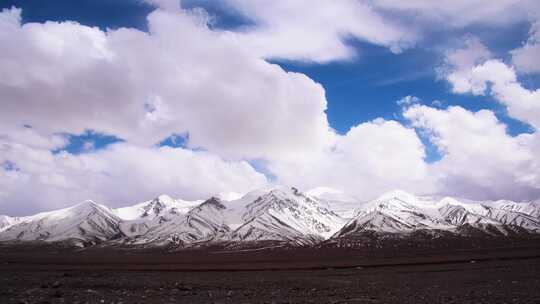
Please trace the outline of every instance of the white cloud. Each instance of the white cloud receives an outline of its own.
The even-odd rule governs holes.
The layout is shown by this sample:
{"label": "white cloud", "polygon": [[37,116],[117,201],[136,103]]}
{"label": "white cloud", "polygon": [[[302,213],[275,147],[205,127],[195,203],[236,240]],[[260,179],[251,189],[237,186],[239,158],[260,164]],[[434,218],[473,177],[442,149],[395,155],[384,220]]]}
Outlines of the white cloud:
{"label": "white cloud", "polygon": [[355,56],[355,49],[349,45],[347,40],[352,38],[387,47],[393,52],[397,53],[413,44],[418,38],[414,30],[409,27],[402,27],[395,23],[393,18],[385,18],[377,13],[369,4],[362,1],[350,0],[335,1],[329,0],[318,1],[298,0],[255,1],[251,0],[225,0],[229,4],[256,24],[246,28],[240,33],[234,33],[234,36],[263,57],[300,60],[305,61],[324,62],[349,59]]}
{"label": "white cloud", "polygon": [[418,97],[409,95],[402,98],[395,103],[400,106],[409,106],[413,104],[420,103],[421,101]]}
{"label": "white cloud", "polygon": [[[364,200],[372,199],[384,192],[395,189],[401,189],[421,194],[449,195],[474,199],[511,199],[520,200],[537,199],[540,195],[540,156],[537,152],[540,147],[540,139],[537,134],[524,134],[514,137],[507,134],[505,125],[499,121],[492,111],[486,110],[474,112],[455,106],[443,110],[419,104],[413,104],[404,108],[403,115],[415,129],[406,127],[398,122],[379,119],[353,127],[347,134],[337,137],[335,143],[326,150],[313,153],[295,161],[270,163],[270,168],[278,177],[279,182],[296,185],[305,190],[322,185],[342,190]],[[441,154],[441,159],[431,163],[426,162],[425,148],[414,129],[428,138]]]}
{"label": "white cloud", "polygon": [[41,133],[37,130],[28,126],[20,125],[11,125],[0,122],[0,144],[11,144],[16,143],[25,145],[31,148],[53,150],[65,146],[68,142],[68,138],[62,135],[55,134],[51,135]]}
{"label": "white cloud", "polygon": [[[279,182],[307,189],[324,186],[340,189],[367,200],[396,187],[418,193],[443,193],[474,197],[499,198],[536,198],[540,196],[539,161],[534,152],[540,151],[540,141],[536,133],[510,137],[491,111],[472,112],[456,107],[440,110],[418,105],[419,100],[411,94],[397,103],[405,107],[405,116],[418,131],[426,133],[443,154],[443,158],[433,164],[425,163],[425,148],[415,130],[398,122],[379,119],[354,126],[346,135],[335,134],[327,124],[325,90],[305,75],[286,72],[261,57],[275,57],[321,62],[351,58],[353,53],[346,40],[353,37],[397,51],[418,39],[415,28],[403,28],[389,21],[387,13],[379,13],[379,4],[390,10],[388,1],[363,1],[284,1],[260,2],[230,0],[231,4],[255,21],[256,25],[235,33],[210,30],[207,25],[209,18],[204,12],[181,10],[175,1],[152,1],[162,8],[148,15],[149,33],[125,28],[105,31],[71,22],[22,23],[18,8],[0,12],[0,57],[2,110],[0,114],[0,164],[9,161],[16,169],[0,169],[0,209],[17,213],[63,206],[89,198],[114,206],[131,203],[163,193],[187,199],[201,198],[221,192],[242,192],[267,184],[266,178],[241,159],[262,159]],[[464,49],[448,53],[443,77],[447,77],[456,93],[491,94],[508,107],[509,115],[540,127],[539,93],[521,87],[513,68],[498,60],[474,37],[467,37]],[[105,149],[78,155],[49,152],[65,145],[68,139],[58,134],[83,134],[87,129],[123,138],[126,142],[114,144]],[[421,10],[434,19],[462,13],[458,6],[436,9],[431,2],[413,1],[406,4],[394,2],[391,10]],[[168,147],[156,148],[155,144],[173,134],[189,134],[189,147],[201,147],[207,152]],[[475,12],[486,18],[497,16],[500,10],[514,8],[501,1],[490,10]],[[461,23],[472,22],[473,16],[463,16]]]}
{"label": "white cloud", "polygon": [[373,121],[360,124],[354,127],[345,135],[337,137],[334,144],[323,151],[316,151],[300,159],[284,162],[275,162],[270,164],[270,168],[278,177],[278,182],[295,185],[303,189],[310,189],[322,185],[338,189],[357,196],[361,199],[371,199],[386,191],[397,189],[403,189],[418,193],[424,193],[434,191],[430,187],[430,181],[426,180],[427,174],[427,166],[424,160],[425,154],[423,145],[413,129],[407,128],[395,121],[389,121],[378,119]]}
{"label": "white cloud", "polygon": [[160,8],[172,10],[176,10],[180,8],[181,4],[181,0],[142,0],[150,4]]}
{"label": "white cloud", "polygon": [[[106,32],[72,22],[21,23],[21,10],[11,9],[0,12],[0,69],[3,73],[0,83],[2,106],[0,113],[0,164],[9,161],[17,170],[2,167],[0,174],[0,206],[2,212],[18,214],[65,206],[86,199],[93,199],[114,206],[131,203],[163,193],[187,199],[202,198],[221,192],[242,192],[267,184],[265,177],[239,158],[270,157],[274,159],[287,159],[326,146],[333,136],[325,116],[326,102],[323,88],[304,75],[286,72],[256,56],[228,36],[209,30],[204,15],[178,10],[156,10],[148,16],[150,33],[123,28]],[[116,136],[127,142],[115,144],[104,150],[77,155],[67,153],[53,154],[49,151],[66,146],[68,139],[58,134],[82,134],[88,130]],[[194,152],[186,149],[154,148],[155,144],[169,135],[188,133],[190,146],[201,147],[210,152]]]}
{"label": "white cloud", "polygon": [[253,0],[223,0],[253,22],[255,25],[249,25],[244,28],[242,33],[233,33],[241,42],[248,45],[263,57],[320,62],[351,59],[357,53],[348,43],[351,38],[386,47],[393,52],[398,53],[420,41],[425,33],[437,29],[462,28],[472,25],[496,27],[522,22],[531,22],[540,12],[540,2],[533,0],[461,0],[441,2],[426,0],[401,1],[387,0],[344,0],[340,1],[326,0],[319,1],[299,0],[279,0],[275,1]]}
{"label": "white cloud", "polygon": [[291,154],[301,154],[314,147],[324,146],[332,135],[325,115],[326,101],[322,87],[304,75],[285,72],[279,66],[270,64],[255,55],[228,35],[210,30],[207,26],[207,17],[203,14],[177,10],[156,10],[148,16],[149,33],[123,28],[105,32],[73,22],[53,22],[20,24],[20,10],[13,9],[0,12],[0,69],[3,73],[0,83],[0,93],[3,103],[0,120],[9,125],[28,124],[46,134],[61,132],[79,134],[89,129],[116,136],[134,144],[150,146],[174,133],[189,133],[189,146],[204,148],[227,157],[287,157]]}
{"label": "white cloud", "polygon": [[446,64],[450,65],[455,68],[460,70],[465,69],[469,69],[480,63],[481,63],[491,58],[492,56],[491,52],[485,47],[477,37],[470,35],[464,37],[463,43],[463,47],[452,51],[446,54]]}
{"label": "white cloud", "polygon": [[475,78],[488,82],[492,84],[491,92],[498,101],[506,106],[510,116],[522,121],[529,123],[537,129],[540,129],[540,89],[530,90],[524,88],[518,81],[514,69],[497,60],[491,60],[480,66],[474,67]]}
{"label": "white cloud", "polygon": [[465,48],[450,52],[447,56],[448,68],[445,77],[451,83],[453,92],[458,93],[471,93],[475,95],[481,95],[490,94],[506,107],[510,116],[522,121],[530,124],[538,129],[540,126],[540,90],[529,90],[523,87],[518,81],[516,73],[513,67],[507,65],[500,60],[496,59],[490,59],[489,52],[478,42],[473,43],[467,43]]}
{"label": "white cloud", "polygon": [[516,49],[511,52],[512,56],[513,65],[521,72],[526,73],[536,73],[540,72],[540,61],[539,57],[540,51],[540,19],[533,24],[530,32],[530,36],[527,42],[521,47]]}
{"label": "white cloud", "polygon": [[83,149],[85,151],[91,151],[95,149],[95,143],[92,141],[85,141],[83,144],[82,150]]}
{"label": "white cloud", "polygon": [[442,107],[445,103],[446,105],[446,101],[442,100],[441,100],[435,99],[437,100],[433,100],[431,104],[436,107]]}
{"label": "white cloud", "polygon": [[538,1],[534,0],[456,0],[440,2],[441,1],[423,0],[395,1],[396,0],[371,0],[370,2],[376,7],[392,11],[396,11],[402,14],[409,14],[413,22],[417,22],[419,19],[426,21],[430,24],[436,24],[440,27],[464,27],[468,25],[479,24],[497,26],[529,20],[534,14],[540,12],[540,5]]}
{"label": "white cloud", "polygon": [[452,84],[454,93],[463,93],[470,92],[477,95],[483,94],[486,89],[486,85],[485,81],[476,79],[472,73],[472,70],[476,65],[484,62],[492,57],[491,52],[481,43],[479,39],[473,36],[467,36],[464,41],[463,47],[446,53],[445,64],[442,68],[439,69],[439,77],[448,79],[448,81]]}
{"label": "white cloud", "polygon": [[486,110],[472,112],[456,106],[443,110],[417,105],[407,109],[404,113],[405,117],[410,120],[414,127],[418,128],[428,136],[442,154],[442,159],[429,166],[431,178],[437,183],[437,193],[481,199],[505,198],[514,199],[528,199],[540,196],[540,157],[537,153],[540,141],[537,134],[523,134],[516,137],[509,136],[506,132],[506,126],[498,121],[493,112]]}
{"label": "white cloud", "polygon": [[148,148],[122,143],[114,144],[103,150],[86,154],[74,155],[64,152],[53,154],[48,149],[39,149],[20,144],[4,143],[0,147],[0,163],[8,160],[16,166],[16,170],[8,170],[0,167],[0,208],[3,212],[22,215],[37,210],[46,210],[68,206],[87,199],[92,199],[112,207],[131,204],[165,193],[184,199],[205,199],[212,195],[230,191],[242,193],[266,185],[266,178],[251,167],[246,161],[226,161],[207,152],[196,152],[180,148],[163,147],[159,148]]}
{"label": "white cloud", "polygon": [[[444,111],[424,106],[414,106],[406,109],[404,116],[410,120],[414,126],[425,132],[443,155],[442,159],[431,166],[430,171],[437,184],[438,192],[484,199],[495,198],[529,199],[540,196],[540,159],[538,152],[540,141],[537,132],[532,134],[523,134],[513,137],[507,134],[505,125],[498,120],[492,111],[486,110],[471,112],[460,107],[450,107]],[[459,94],[470,93],[474,95],[489,95],[506,107],[509,116],[529,124],[538,129],[540,125],[540,90],[527,90],[519,82],[514,68],[493,57],[487,48],[476,38],[470,36],[465,39],[464,47],[447,53],[445,66],[441,74],[452,86],[452,91]]]}

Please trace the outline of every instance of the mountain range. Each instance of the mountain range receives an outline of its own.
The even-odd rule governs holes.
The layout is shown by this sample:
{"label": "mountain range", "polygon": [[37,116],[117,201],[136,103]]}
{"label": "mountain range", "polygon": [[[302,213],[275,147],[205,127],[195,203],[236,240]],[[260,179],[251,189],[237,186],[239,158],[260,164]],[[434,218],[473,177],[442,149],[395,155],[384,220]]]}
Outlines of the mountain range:
{"label": "mountain range", "polygon": [[340,192],[329,188],[318,188],[304,193],[292,187],[278,187],[269,189],[257,190],[236,199],[212,197],[204,201],[185,201],[162,195],[152,200],[115,210],[88,200],[68,208],[22,217],[11,217],[0,214],[0,242],[8,244],[20,244],[40,242],[65,244],[77,247],[102,246],[122,246],[146,248],[161,247],[180,249],[216,245],[233,247],[238,246],[261,246],[265,244],[284,244],[292,246],[309,246],[332,242],[354,239],[367,235],[383,238],[406,238],[421,232],[435,237],[446,235],[457,237],[481,236],[486,237],[503,237],[540,234],[540,204],[534,202],[492,201],[474,201],[445,197],[416,196],[402,191],[389,192],[372,201],[362,202]]}

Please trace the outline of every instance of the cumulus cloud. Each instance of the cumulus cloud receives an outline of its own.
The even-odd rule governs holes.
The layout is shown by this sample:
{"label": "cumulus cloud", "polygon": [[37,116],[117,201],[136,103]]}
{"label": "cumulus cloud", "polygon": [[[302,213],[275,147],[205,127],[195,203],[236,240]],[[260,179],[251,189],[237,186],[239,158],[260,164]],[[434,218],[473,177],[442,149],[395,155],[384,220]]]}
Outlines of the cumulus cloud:
{"label": "cumulus cloud", "polygon": [[524,134],[514,137],[507,135],[506,126],[499,121],[492,111],[486,110],[471,112],[461,107],[455,106],[444,109],[437,109],[422,105],[416,105],[404,111],[404,116],[411,121],[412,125],[425,133],[442,154],[442,159],[432,164],[429,169],[431,178],[436,182],[436,193],[480,199],[506,198],[517,199],[526,199],[535,198],[540,195],[540,157],[537,152],[540,142],[538,134]]}
{"label": "cumulus cloud", "polygon": [[519,1],[511,0],[459,0],[445,1],[417,0],[406,1],[384,0],[372,0],[368,1],[378,8],[409,14],[411,18],[417,19],[423,19],[431,24],[436,23],[443,26],[450,27],[463,27],[474,24],[495,25],[495,26],[529,20],[535,12],[540,13],[540,4],[535,0],[523,0]]}
{"label": "cumulus cloud", "polygon": [[0,122],[0,144],[17,143],[25,145],[31,148],[38,149],[54,150],[65,146],[68,142],[68,138],[65,136],[57,134],[50,135],[41,133],[37,130],[29,126],[21,125],[11,125]]}
{"label": "cumulus cloud", "polygon": [[0,49],[2,56],[0,67],[4,74],[0,81],[0,94],[3,100],[3,109],[0,113],[0,120],[9,125],[26,124],[49,134],[60,132],[80,134],[87,130],[112,134],[133,144],[151,146],[174,133],[189,133],[189,147],[200,147],[230,158],[257,157],[285,157],[325,144],[332,135],[325,115],[326,101],[322,87],[304,75],[286,72],[256,56],[229,36],[209,29],[204,14],[180,10],[156,10],[148,16],[149,33],[123,28],[106,32],[72,22],[21,23],[19,9],[8,9],[0,13]]}
{"label": "cumulus cloud", "polygon": [[386,47],[396,54],[414,45],[421,40],[423,34],[437,28],[460,28],[479,24],[493,27],[534,20],[534,16],[540,14],[540,3],[535,0],[516,1],[512,0],[467,0],[447,1],[443,3],[427,0],[404,1],[382,0],[347,0],[339,1],[325,0],[321,1],[295,0],[261,1],[245,0],[222,0],[252,21],[253,25],[246,26],[242,34],[234,33],[241,41],[266,58],[274,58],[321,62],[350,59],[357,54],[349,43],[351,38]]}
{"label": "cumulus cloud", "polygon": [[165,193],[184,199],[205,199],[212,195],[230,191],[242,193],[267,185],[265,176],[257,172],[245,161],[226,161],[210,153],[170,147],[149,148],[123,143],[117,143],[97,152],[75,155],[65,152],[54,154],[47,149],[36,149],[23,144],[3,141],[0,146],[0,163],[7,161],[14,164],[14,168],[0,167],[0,207],[3,212],[15,215],[25,215],[29,211],[47,210],[68,206],[87,199],[91,199],[112,207],[117,207],[132,204]]}
{"label": "cumulus cloud", "polygon": [[486,85],[485,81],[479,80],[474,77],[472,70],[476,65],[484,62],[492,57],[491,52],[481,43],[479,39],[473,36],[466,36],[462,47],[445,53],[445,65],[439,68],[439,77],[448,79],[448,81],[452,84],[452,88],[455,93],[462,93],[471,92],[474,94],[482,94],[486,89]]}
{"label": "cumulus cloud", "polygon": [[525,88],[518,82],[516,74],[513,68],[498,60],[492,60],[474,68],[473,73],[477,79],[491,84],[491,94],[501,103],[505,105],[510,116],[522,121],[530,124],[538,130],[540,127],[540,89],[530,90]]}
{"label": "cumulus cloud", "polygon": [[[505,125],[500,122],[492,111],[486,110],[471,112],[460,107],[450,107],[444,111],[424,106],[414,106],[405,111],[404,116],[410,120],[414,126],[424,131],[443,154],[443,158],[432,166],[433,177],[438,183],[438,191],[486,199],[503,197],[516,199],[535,198],[540,195],[540,159],[538,152],[540,140],[538,132],[513,136],[508,135]],[[446,65],[442,75],[452,86],[452,91],[459,94],[488,95],[506,107],[509,116],[529,124],[538,130],[540,123],[540,90],[528,90],[519,83],[515,68],[494,57],[475,37],[468,37],[463,48],[452,51],[447,54]]]}
{"label": "cumulus cloud", "polygon": [[[86,199],[92,199],[114,206],[131,203],[163,193],[187,199],[204,198],[212,194],[232,191],[241,193],[266,184],[266,178],[239,158],[271,157],[275,159],[294,157],[323,146],[334,136],[325,116],[326,102],[323,88],[302,74],[288,73],[256,56],[229,37],[208,29],[204,14],[179,10],[156,10],[148,16],[149,33],[125,28],[106,31],[72,22],[21,23],[21,10],[13,8],[0,13],[0,69],[5,77],[0,78],[0,94],[2,101],[0,127],[0,200],[2,212],[18,214],[65,206]],[[68,143],[69,137],[60,134],[84,134],[88,130],[115,136],[125,141],[100,151],[84,150],[79,156],[64,152],[53,154]],[[164,147],[155,149],[155,144],[172,134],[189,133],[189,147],[203,147],[196,152],[186,149]]]}
{"label": "cumulus cloud", "polygon": [[517,119],[530,124],[537,129],[540,127],[540,90],[529,90],[523,87],[519,82],[514,68],[497,59],[491,59],[485,47],[475,40],[474,43],[466,43],[466,47],[455,51],[448,54],[448,60],[449,68],[445,76],[452,86],[453,92],[458,93],[471,93],[475,95],[483,95],[490,94],[498,101],[506,106],[509,115]]}
{"label": "cumulus cloud", "polygon": [[[421,40],[423,33],[434,29],[463,28],[476,25],[497,27],[529,21],[532,25],[530,39],[524,46],[514,51],[515,64],[526,72],[535,70],[538,63],[533,58],[537,48],[540,11],[540,3],[535,0],[473,0],[464,0],[448,1],[443,4],[428,0],[403,1],[383,0],[309,1],[304,0],[270,1],[221,0],[254,22],[244,27],[244,32],[238,36],[262,55],[268,57],[321,62],[348,59],[355,55],[355,51],[348,43],[349,38],[355,38],[374,44],[385,46],[397,53]],[[145,0],[161,7],[177,7],[179,0]],[[195,0],[191,3],[203,2]]]}
{"label": "cumulus cloud", "polygon": [[286,162],[274,162],[270,164],[270,168],[278,177],[278,181],[285,184],[293,184],[305,189],[310,189],[322,185],[342,190],[356,196],[361,199],[371,199],[386,191],[397,189],[403,189],[418,193],[424,193],[433,191],[427,178],[427,166],[424,161],[425,153],[423,145],[414,130],[406,127],[395,121],[388,121],[381,118],[373,121],[360,124],[350,129],[347,134],[337,137],[333,145],[323,151],[317,151],[297,160]]}
{"label": "cumulus cloud", "polygon": [[[387,47],[396,52],[418,40],[417,30],[396,25],[387,11],[421,11],[421,15],[432,20],[463,14],[461,23],[473,23],[472,13],[495,17],[503,10],[515,10],[506,22],[526,18],[506,1],[497,1],[491,10],[463,12],[458,1],[437,10],[431,1],[390,2],[386,1],[282,1],[262,2],[226,0],[255,24],[236,32],[213,30],[208,27],[209,16],[201,10],[187,11],[178,6],[178,1],[148,0],[159,8],[148,16],[148,32],[125,28],[105,31],[73,22],[22,23],[20,9],[8,9],[0,12],[0,95],[3,101],[0,116],[0,207],[2,212],[17,214],[65,206],[86,199],[93,199],[112,206],[130,204],[163,193],[186,199],[197,199],[224,192],[241,193],[268,183],[264,175],[255,171],[245,160],[260,159],[277,182],[307,189],[323,186],[339,189],[363,199],[370,199],[386,191],[398,188],[421,194],[448,194],[478,198],[536,198],[540,196],[539,161],[540,142],[537,133],[511,137],[491,111],[471,112],[459,107],[440,109],[420,105],[420,100],[410,94],[399,101],[409,125],[390,120],[378,119],[353,126],[345,135],[336,134],[329,126],[325,112],[327,104],[324,88],[303,74],[287,72],[264,59],[275,58],[322,62],[352,58],[354,52],[347,42],[352,38]],[[514,68],[497,59],[473,36],[465,38],[465,47],[449,53],[440,75],[452,83],[454,93],[490,94],[507,107],[510,116],[540,127],[539,91],[528,90],[519,84]],[[124,140],[97,151],[89,143],[78,156],[62,150],[70,142],[68,134],[85,134],[88,130],[117,137]],[[418,134],[426,135],[442,154],[442,160],[427,164],[425,148]],[[186,134],[187,148],[156,147],[157,143],[174,134]]]}
{"label": "cumulus cloud", "polygon": [[395,23],[393,18],[387,18],[377,13],[368,2],[352,0],[335,1],[327,0],[322,1],[296,0],[259,1],[245,0],[225,0],[228,4],[253,21],[254,25],[247,27],[242,33],[234,33],[234,36],[263,57],[319,62],[349,59],[355,56],[355,50],[348,42],[352,38],[389,48],[393,52],[398,53],[413,44],[418,38],[416,33],[411,27],[403,27]]}
{"label": "cumulus cloud", "polygon": [[540,72],[540,59],[538,58],[540,53],[540,19],[532,25],[529,38],[525,44],[521,47],[516,49],[511,52],[513,65],[521,72],[526,73],[536,73]]}
{"label": "cumulus cloud", "polygon": [[446,105],[446,101],[442,100],[435,99],[437,100],[433,100],[431,103],[433,106],[438,107],[442,107],[445,103]]}
{"label": "cumulus cloud", "polygon": [[421,101],[418,97],[409,95],[400,99],[395,103],[400,106],[408,106],[413,104],[420,103]]}
{"label": "cumulus cloud", "polygon": [[[440,109],[416,103],[404,108],[403,117],[410,123],[408,127],[398,122],[379,119],[354,126],[347,134],[337,137],[333,145],[326,150],[308,155],[293,162],[272,162],[269,167],[278,177],[279,182],[297,185],[306,190],[321,184],[341,190],[363,200],[373,199],[385,191],[400,189],[420,194],[447,195],[475,199],[502,199],[527,200],[540,198],[540,157],[537,152],[540,147],[540,138],[537,133],[514,136],[508,135],[506,125],[499,121],[491,110],[483,110],[473,112],[457,106]],[[431,163],[426,162],[425,148],[417,133],[425,136],[441,155],[441,159]]]}

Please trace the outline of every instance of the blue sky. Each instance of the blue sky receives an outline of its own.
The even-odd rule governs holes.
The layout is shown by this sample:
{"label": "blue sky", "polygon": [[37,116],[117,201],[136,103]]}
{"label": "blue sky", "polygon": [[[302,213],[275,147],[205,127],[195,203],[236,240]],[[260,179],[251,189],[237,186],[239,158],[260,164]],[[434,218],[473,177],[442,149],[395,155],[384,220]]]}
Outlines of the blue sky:
{"label": "blue sky", "polygon": [[[504,1],[456,1],[440,6],[428,1],[410,2],[375,0],[307,1],[187,0],[162,0],[5,0],[0,3],[0,29],[5,31],[0,48],[6,59],[0,63],[4,78],[0,82],[0,99],[5,105],[0,117],[0,141],[6,149],[0,151],[0,198],[0,208],[3,200],[24,201],[37,210],[47,209],[34,198],[15,196],[23,185],[62,202],[92,198],[109,202],[123,202],[164,193],[193,200],[222,191],[242,192],[271,183],[291,184],[306,189],[327,185],[365,199],[398,188],[413,192],[487,199],[510,198],[521,199],[540,198],[539,119],[540,65],[533,52],[540,50],[540,5],[535,0],[523,0],[510,6]],[[137,189],[132,193],[118,193],[117,188]],[[415,102],[408,104],[397,103],[407,97]]]}
{"label": "blue sky", "polygon": [[4,0],[0,5],[3,8],[18,7],[23,9],[23,22],[68,21],[66,20],[76,21],[89,26],[98,26],[104,29],[108,28],[129,27],[133,27],[141,29],[146,29],[146,16],[153,10],[152,6],[141,1],[131,0],[117,0],[113,1],[101,0],[87,0],[73,1],[65,0],[43,1],[21,0]]}

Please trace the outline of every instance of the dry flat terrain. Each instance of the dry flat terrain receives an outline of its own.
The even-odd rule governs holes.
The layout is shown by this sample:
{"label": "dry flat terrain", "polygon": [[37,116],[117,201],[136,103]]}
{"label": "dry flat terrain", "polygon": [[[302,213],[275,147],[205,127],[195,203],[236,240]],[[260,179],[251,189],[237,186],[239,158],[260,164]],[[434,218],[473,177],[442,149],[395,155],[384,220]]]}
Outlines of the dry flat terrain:
{"label": "dry flat terrain", "polygon": [[431,303],[540,303],[540,253],[538,246],[514,248],[464,251],[443,255],[431,252],[381,252],[380,256],[344,250],[288,250],[226,253],[206,252],[174,253],[147,253],[132,254],[102,251],[84,252],[48,252],[39,254],[34,250],[15,253],[4,250],[0,254],[3,263],[0,267],[0,303]]}

